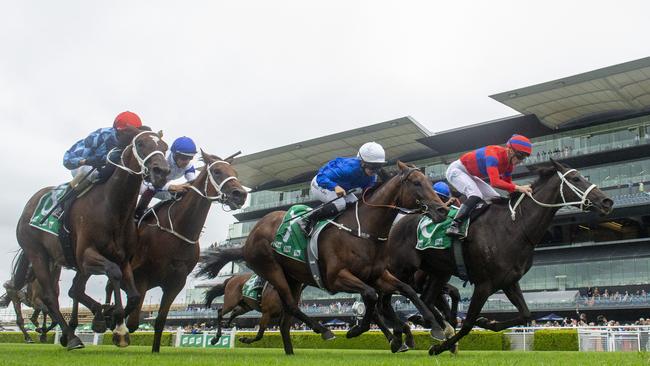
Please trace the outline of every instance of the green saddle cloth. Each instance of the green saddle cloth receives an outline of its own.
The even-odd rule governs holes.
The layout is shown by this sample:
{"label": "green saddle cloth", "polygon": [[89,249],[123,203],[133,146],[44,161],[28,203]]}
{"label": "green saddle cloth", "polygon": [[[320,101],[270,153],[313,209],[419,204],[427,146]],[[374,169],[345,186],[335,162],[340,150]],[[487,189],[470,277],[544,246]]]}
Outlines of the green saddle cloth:
{"label": "green saddle cloth", "polygon": [[55,214],[51,214],[46,220],[41,223],[42,219],[51,211],[70,188],[69,183],[64,183],[47,192],[41,197],[31,218],[29,224],[34,227],[52,234],[58,236],[61,225],[60,216],[56,216]]}
{"label": "green saddle cloth", "polygon": [[[434,223],[432,219],[427,215],[423,215],[420,220],[417,229],[417,240],[416,249],[420,250],[431,249],[447,249],[451,248],[453,242],[453,238],[446,235],[445,233],[447,229],[451,224],[459,208],[452,206],[445,220],[439,223]],[[461,224],[461,233],[466,236],[469,225],[469,218]]]}
{"label": "green saddle cloth", "polygon": [[243,285],[242,292],[242,296],[250,298],[257,302],[261,301],[261,298],[264,286],[267,282],[255,274],[253,274],[247,282]]}
{"label": "green saddle cloth", "polygon": [[[312,210],[312,208],[306,205],[293,205],[286,213],[281,224],[276,233],[272,246],[277,253],[298,261],[307,263],[306,252],[309,241],[309,237],[305,235],[302,226],[302,215]],[[317,232],[320,228],[328,223],[329,219],[318,221],[311,232]]]}

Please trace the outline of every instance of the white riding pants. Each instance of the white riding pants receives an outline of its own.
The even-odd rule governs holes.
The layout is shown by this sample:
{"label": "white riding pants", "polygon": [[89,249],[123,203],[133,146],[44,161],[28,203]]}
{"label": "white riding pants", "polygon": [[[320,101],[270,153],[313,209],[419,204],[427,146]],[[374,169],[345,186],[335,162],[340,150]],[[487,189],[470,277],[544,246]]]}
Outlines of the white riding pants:
{"label": "white riding pants", "polygon": [[322,202],[328,202],[334,200],[333,202],[339,212],[342,212],[346,207],[346,203],[353,203],[357,201],[357,197],[353,194],[349,194],[336,200],[337,196],[334,190],[329,190],[325,188],[319,186],[317,182],[316,177],[311,180],[310,194]]}
{"label": "white riding pants", "polygon": [[495,197],[500,197],[499,193],[487,183],[480,178],[470,174],[460,160],[456,160],[450,164],[446,172],[446,176],[447,180],[454,188],[467,197],[473,196],[477,196],[485,200]]}

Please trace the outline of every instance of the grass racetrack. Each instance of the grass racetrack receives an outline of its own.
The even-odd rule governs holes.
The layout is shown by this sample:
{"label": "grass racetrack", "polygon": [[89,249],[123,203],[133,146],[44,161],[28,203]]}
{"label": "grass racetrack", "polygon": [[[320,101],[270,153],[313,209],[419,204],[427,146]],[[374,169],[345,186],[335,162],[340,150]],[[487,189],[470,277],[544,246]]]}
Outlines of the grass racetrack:
{"label": "grass racetrack", "polygon": [[295,349],[296,356],[286,357],[281,349],[235,349],[229,350],[176,348],[166,347],[157,355],[151,354],[150,347],[136,346],[120,349],[113,346],[88,346],[82,350],[68,351],[59,345],[21,344],[0,344],[0,366],[11,366],[38,365],[99,366],[103,365],[120,366],[134,365],[143,366],[153,365],[160,366],[240,365],[253,366],[280,365],[318,366],[386,365],[517,365],[650,365],[650,353],[616,352],[526,352],[504,351],[463,351],[457,356],[453,356],[448,353],[431,358],[425,351],[412,351],[402,354],[392,354],[388,351]]}

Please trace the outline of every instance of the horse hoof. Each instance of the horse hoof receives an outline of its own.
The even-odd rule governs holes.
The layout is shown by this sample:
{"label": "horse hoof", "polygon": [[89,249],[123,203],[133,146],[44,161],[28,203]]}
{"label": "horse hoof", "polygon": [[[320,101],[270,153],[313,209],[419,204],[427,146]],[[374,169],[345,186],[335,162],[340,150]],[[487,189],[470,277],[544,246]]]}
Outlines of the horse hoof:
{"label": "horse hoof", "polygon": [[365,332],[365,330],[358,325],[354,325],[346,334],[346,338],[353,338],[358,336]]}
{"label": "horse hoof", "polygon": [[441,329],[431,329],[430,333],[432,338],[441,342],[445,340],[445,332]]}
{"label": "horse hoof", "polygon": [[415,344],[414,338],[410,337],[407,337],[405,341],[406,346],[410,349],[415,349],[416,345]]}
{"label": "horse hoof", "polygon": [[44,334],[41,334],[39,338],[40,343],[47,343],[47,336],[44,332]]}
{"label": "horse hoof", "polygon": [[329,330],[326,330],[325,332],[321,334],[322,339],[328,341],[328,340],[332,340],[336,338],[334,334]]}
{"label": "horse hoof", "polygon": [[30,338],[26,338],[28,339],[25,339],[25,343],[31,344],[35,342]]}
{"label": "horse hoof", "polygon": [[401,350],[404,345],[399,339],[395,338],[390,343],[391,352],[393,353],[402,352]]}
{"label": "horse hoof", "polygon": [[455,329],[449,324],[445,322],[445,326],[444,333],[445,339],[448,339],[454,336],[455,334]]}
{"label": "horse hoof", "polygon": [[456,344],[458,343],[454,344],[450,347],[450,351],[453,355],[457,355],[458,353],[458,344]]}
{"label": "horse hoof", "polygon": [[480,317],[476,319],[475,324],[477,326],[486,329],[488,329],[490,323],[488,319],[484,317]]}
{"label": "horse hoof", "polygon": [[397,352],[400,353],[406,352],[410,349],[406,344],[402,344],[402,345],[398,350]]}
{"label": "horse hoof", "polygon": [[68,343],[68,339],[66,334],[64,332],[60,337],[59,341],[62,346],[65,347],[66,347]]}
{"label": "horse hoof", "polygon": [[81,340],[76,336],[74,336],[74,337],[70,339],[67,345],[67,350],[71,350],[84,348],[85,347]]}
{"label": "horse hoof", "polygon": [[441,349],[440,345],[435,344],[430,347],[428,352],[430,356],[437,355],[443,352],[442,347]]}
{"label": "horse hoof", "polygon": [[93,320],[91,329],[92,327],[93,332],[98,333],[105,333],[107,329],[107,326],[105,321],[103,320]]}

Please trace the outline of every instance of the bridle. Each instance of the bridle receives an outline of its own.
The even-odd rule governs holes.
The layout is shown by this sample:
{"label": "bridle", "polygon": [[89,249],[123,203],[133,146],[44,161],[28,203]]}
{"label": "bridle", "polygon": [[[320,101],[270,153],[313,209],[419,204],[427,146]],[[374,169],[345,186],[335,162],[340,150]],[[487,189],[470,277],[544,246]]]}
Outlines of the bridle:
{"label": "bridle", "polygon": [[[143,158],[139,154],[136,147],[136,140],[141,136],[148,134],[154,134],[157,138],[158,134],[156,132],[150,131],[144,131],[139,133],[133,138],[131,142],[127,147],[123,149],[120,155],[120,162],[118,163],[113,162],[110,158],[111,154],[118,149],[114,148],[110,150],[106,158],[107,162],[125,171],[130,174],[137,175],[141,175],[145,177],[149,175],[149,170],[146,166],[146,162],[151,158],[156,155],[160,154],[164,157],[164,152],[160,150],[155,150],[153,151]],[[135,171],[130,168],[125,164],[124,159],[124,154],[129,148],[130,147],[133,155],[138,163],[140,167],[140,171]]]}
{"label": "bridle", "polygon": [[[232,180],[238,180],[237,176],[230,176],[224,179],[221,183],[217,183],[212,173],[211,168],[216,164],[220,163],[230,165],[228,161],[218,160],[213,162],[206,166],[208,176],[205,181],[202,193],[197,187],[191,186],[189,188],[200,196],[206,199],[211,202],[225,203],[228,197],[227,194],[222,191],[223,186],[228,182]],[[217,195],[213,196],[208,195],[208,183],[215,189]]]}
{"label": "bridle", "polygon": [[[416,209],[410,209],[391,204],[387,205],[379,205],[371,204],[366,201],[366,194],[369,189],[370,188],[366,188],[362,194],[362,200],[365,205],[369,207],[382,208],[388,208],[397,210],[401,213],[406,215],[428,213],[429,213],[429,206],[419,200],[416,200],[416,202],[420,207]],[[407,172],[400,177],[400,183],[405,182],[412,173],[420,170],[416,168],[410,168]],[[400,195],[403,188],[404,187],[400,187]]]}
{"label": "bridle", "polygon": [[[544,203],[535,199],[532,193],[521,194],[512,207],[510,199],[509,201],[509,206],[512,220],[515,221],[516,209],[519,205],[525,196],[529,197],[539,206],[548,208],[574,206],[579,205],[581,211],[585,211],[594,205],[587,197],[592,190],[597,187],[595,183],[591,185],[585,190],[582,190],[567,180],[566,176],[572,172],[577,172],[577,169],[570,169],[563,173],[558,171],[556,172],[560,179],[560,194],[562,199],[562,203]],[[564,184],[579,197],[580,201],[567,202],[567,201],[564,195]]]}

